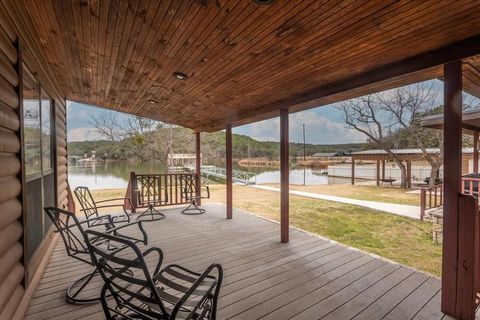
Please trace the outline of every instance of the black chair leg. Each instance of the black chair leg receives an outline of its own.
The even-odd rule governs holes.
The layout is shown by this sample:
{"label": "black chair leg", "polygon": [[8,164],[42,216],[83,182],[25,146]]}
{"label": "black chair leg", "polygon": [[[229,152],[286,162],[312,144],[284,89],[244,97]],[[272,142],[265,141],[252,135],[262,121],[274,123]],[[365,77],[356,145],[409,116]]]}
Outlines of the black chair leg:
{"label": "black chair leg", "polygon": [[192,201],[188,207],[181,211],[182,214],[189,215],[197,215],[204,214],[206,211],[198,206],[197,202],[196,200],[192,200]]}
{"label": "black chair leg", "polygon": [[150,204],[148,208],[143,212],[139,214],[136,218],[137,220],[146,221],[155,221],[160,220],[165,218],[165,214],[164,214],[156,209],[155,208],[154,206]]}
{"label": "black chair leg", "polygon": [[92,279],[95,275],[99,274],[97,269],[95,268],[92,272],[88,274],[83,276],[74,282],[67,288],[66,295],[67,302],[74,304],[84,304],[95,303],[99,301],[100,297],[84,299],[82,298],[76,298],[88,284]]}
{"label": "black chair leg", "polygon": [[[69,286],[66,291],[66,299],[68,303],[75,304],[90,304],[99,302],[101,299],[100,295],[96,293],[92,293],[97,296],[94,298],[76,298],[85,288],[95,276],[101,276],[96,267],[91,273],[85,275],[78,279]],[[134,275],[133,271],[129,270],[125,270],[124,273],[132,278]],[[117,270],[121,270],[116,268],[115,268]],[[129,284],[126,286],[129,287]]]}

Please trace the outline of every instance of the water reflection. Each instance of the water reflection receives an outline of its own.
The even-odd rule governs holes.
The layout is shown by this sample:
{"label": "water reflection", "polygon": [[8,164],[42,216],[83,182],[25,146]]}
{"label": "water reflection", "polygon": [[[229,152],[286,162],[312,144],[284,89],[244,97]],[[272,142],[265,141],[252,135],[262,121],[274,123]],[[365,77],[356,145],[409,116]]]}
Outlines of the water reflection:
{"label": "water reflection", "polygon": [[[125,189],[127,186],[130,172],[134,171],[138,173],[167,173],[166,167],[159,162],[153,161],[136,162],[130,161],[108,161],[106,162],[98,162],[74,164],[69,164],[69,182],[72,189],[78,186],[86,186],[92,189],[104,189],[121,188]],[[345,178],[336,178],[325,175],[319,170],[313,170],[310,168],[292,168],[290,171],[290,184],[303,184],[305,178],[305,184],[310,185],[319,185],[332,184],[349,183],[351,179]],[[280,172],[278,168],[250,168],[250,172],[256,173],[256,176],[250,180],[259,184],[272,183],[279,183],[280,179]],[[235,169],[247,171],[247,169],[234,165]]]}
{"label": "water reflection", "polygon": [[[303,185],[305,181],[305,185],[317,185],[336,184],[349,183],[351,179],[347,178],[342,178],[330,177],[318,170],[313,170],[310,168],[291,168],[289,176],[290,184],[294,184]],[[280,183],[280,171],[277,169],[267,171],[259,172],[251,181],[256,181],[257,184],[274,183]]]}
{"label": "water reflection", "polygon": [[159,162],[151,161],[136,162],[130,161],[108,161],[104,162],[96,162],[73,164],[69,164],[69,182],[72,189],[78,186],[86,186],[92,189],[126,188],[127,186],[130,172],[134,171],[138,173],[166,173],[166,167]]}

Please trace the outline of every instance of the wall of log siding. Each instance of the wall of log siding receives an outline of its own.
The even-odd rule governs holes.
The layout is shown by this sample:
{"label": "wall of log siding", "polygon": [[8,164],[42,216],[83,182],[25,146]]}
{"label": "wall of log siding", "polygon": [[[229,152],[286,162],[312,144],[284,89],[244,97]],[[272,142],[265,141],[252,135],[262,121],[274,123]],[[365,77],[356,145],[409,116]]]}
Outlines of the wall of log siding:
{"label": "wall of log siding", "polygon": [[40,59],[37,51],[23,25],[17,24],[19,20],[5,9],[4,3],[0,3],[0,187],[0,320],[9,319],[23,319],[30,300],[40,279],[57,237],[50,232],[45,237],[27,267],[24,260],[23,230],[24,220],[22,189],[24,178],[22,172],[22,145],[21,128],[22,124],[21,67],[23,61],[33,73],[43,88],[53,99],[55,111],[54,133],[55,141],[55,160],[57,195],[56,193],[57,207],[68,208],[67,187],[66,108],[64,95],[58,90],[58,86],[52,84],[54,78],[48,74],[48,67],[45,62]]}
{"label": "wall of log siding", "polygon": [[24,294],[24,283],[25,269],[23,261],[23,247],[22,196],[21,148],[20,123],[20,77],[19,72],[20,68],[17,38],[11,26],[5,23],[2,18],[0,28],[0,186],[0,282],[0,319],[11,319]]}
{"label": "wall of log siding", "polygon": [[55,119],[56,143],[56,157],[57,179],[57,206],[66,210],[68,205],[67,176],[67,152],[66,129],[66,109],[65,105],[62,101],[58,101],[55,105],[55,111],[56,115]]}

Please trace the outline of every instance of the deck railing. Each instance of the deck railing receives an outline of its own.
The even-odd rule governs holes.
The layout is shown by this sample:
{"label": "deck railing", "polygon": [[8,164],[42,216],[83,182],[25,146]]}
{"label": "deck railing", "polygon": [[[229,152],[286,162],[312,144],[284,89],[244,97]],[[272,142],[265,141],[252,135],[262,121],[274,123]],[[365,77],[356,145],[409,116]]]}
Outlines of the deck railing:
{"label": "deck railing", "polygon": [[430,186],[421,189],[420,214],[420,219],[423,221],[425,214],[427,210],[443,206],[443,184],[436,185]]}
{"label": "deck railing", "polygon": [[137,174],[131,171],[126,197],[130,198],[133,208],[130,208],[134,213],[137,208],[144,208],[150,205],[159,206],[166,206],[184,204],[188,204],[193,194],[185,194],[185,192],[193,193],[195,189],[190,187],[197,184],[198,175],[191,173],[148,174]]}
{"label": "deck railing", "polygon": [[478,193],[478,187],[480,182],[480,178],[468,177],[462,177],[462,182],[461,186],[462,190],[462,194],[471,195],[477,195]]}
{"label": "deck railing", "polygon": [[[421,210],[420,217],[422,221],[426,211],[432,209],[443,206],[443,184],[439,184],[432,186],[426,187],[421,189],[421,199],[420,204]],[[461,193],[467,195],[478,195],[478,190],[480,183],[480,178],[470,177],[461,177]]]}

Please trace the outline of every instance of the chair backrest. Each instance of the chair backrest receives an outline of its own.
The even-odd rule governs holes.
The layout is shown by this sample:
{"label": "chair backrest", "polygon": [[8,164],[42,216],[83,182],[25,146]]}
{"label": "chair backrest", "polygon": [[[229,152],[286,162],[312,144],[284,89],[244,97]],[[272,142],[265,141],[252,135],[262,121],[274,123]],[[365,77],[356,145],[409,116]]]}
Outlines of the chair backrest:
{"label": "chair backrest", "polygon": [[[160,271],[163,258],[163,253],[160,249],[153,247],[142,253],[136,245],[130,240],[107,233],[98,232],[90,229],[86,231],[86,240],[92,259],[103,279],[105,284],[102,290],[101,301],[107,319],[127,318],[132,319],[174,319],[178,317],[182,319],[203,319],[209,314],[209,319],[216,319],[216,306],[223,275],[223,270],[219,264],[213,264],[205,270],[203,274],[195,273],[177,265],[170,265]],[[155,251],[159,255],[157,264],[152,275],[146,264],[144,257]],[[107,290],[111,293],[115,306],[110,307]],[[216,270],[218,276],[216,277],[210,274]],[[117,250],[108,250],[113,247]],[[121,256],[117,255],[121,250]]]}
{"label": "chair backrest", "polygon": [[85,241],[85,232],[75,214],[59,208],[53,207],[45,207],[44,209],[47,215],[51,220],[55,227],[57,232],[60,234],[66,249],[68,255],[89,264],[93,264],[89,256],[89,252],[87,244]]}
{"label": "chair backrest", "polygon": [[96,206],[95,202],[88,188],[89,187],[80,186],[76,188],[75,188],[74,192],[79,202],[83,212],[84,212],[86,219],[88,219],[93,216],[98,217],[98,210]]}
{"label": "chair backrest", "polygon": [[[112,312],[121,315],[120,309],[108,307],[105,294],[106,288],[110,292],[117,306],[121,306],[132,312],[142,316],[141,319],[167,319],[169,314],[155,287],[155,284],[144,259],[144,256],[133,242],[124,238],[118,237],[110,234],[102,233],[92,230],[86,230],[86,239],[91,255],[92,260],[97,267],[105,283],[104,289],[102,293],[102,303],[107,319],[113,319]],[[122,254],[120,258],[117,254],[120,250],[109,250],[107,246],[103,245],[97,245],[97,243],[103,244],[107,243],[111,247],[116,247],[121,248]],[[158,250],[160,256],[158,266],[156,271],[157,273],[163,259],[163,253]],[[95,244],[91,241],[95,238]],[[156,306],[152,308],[148,306]]]}

